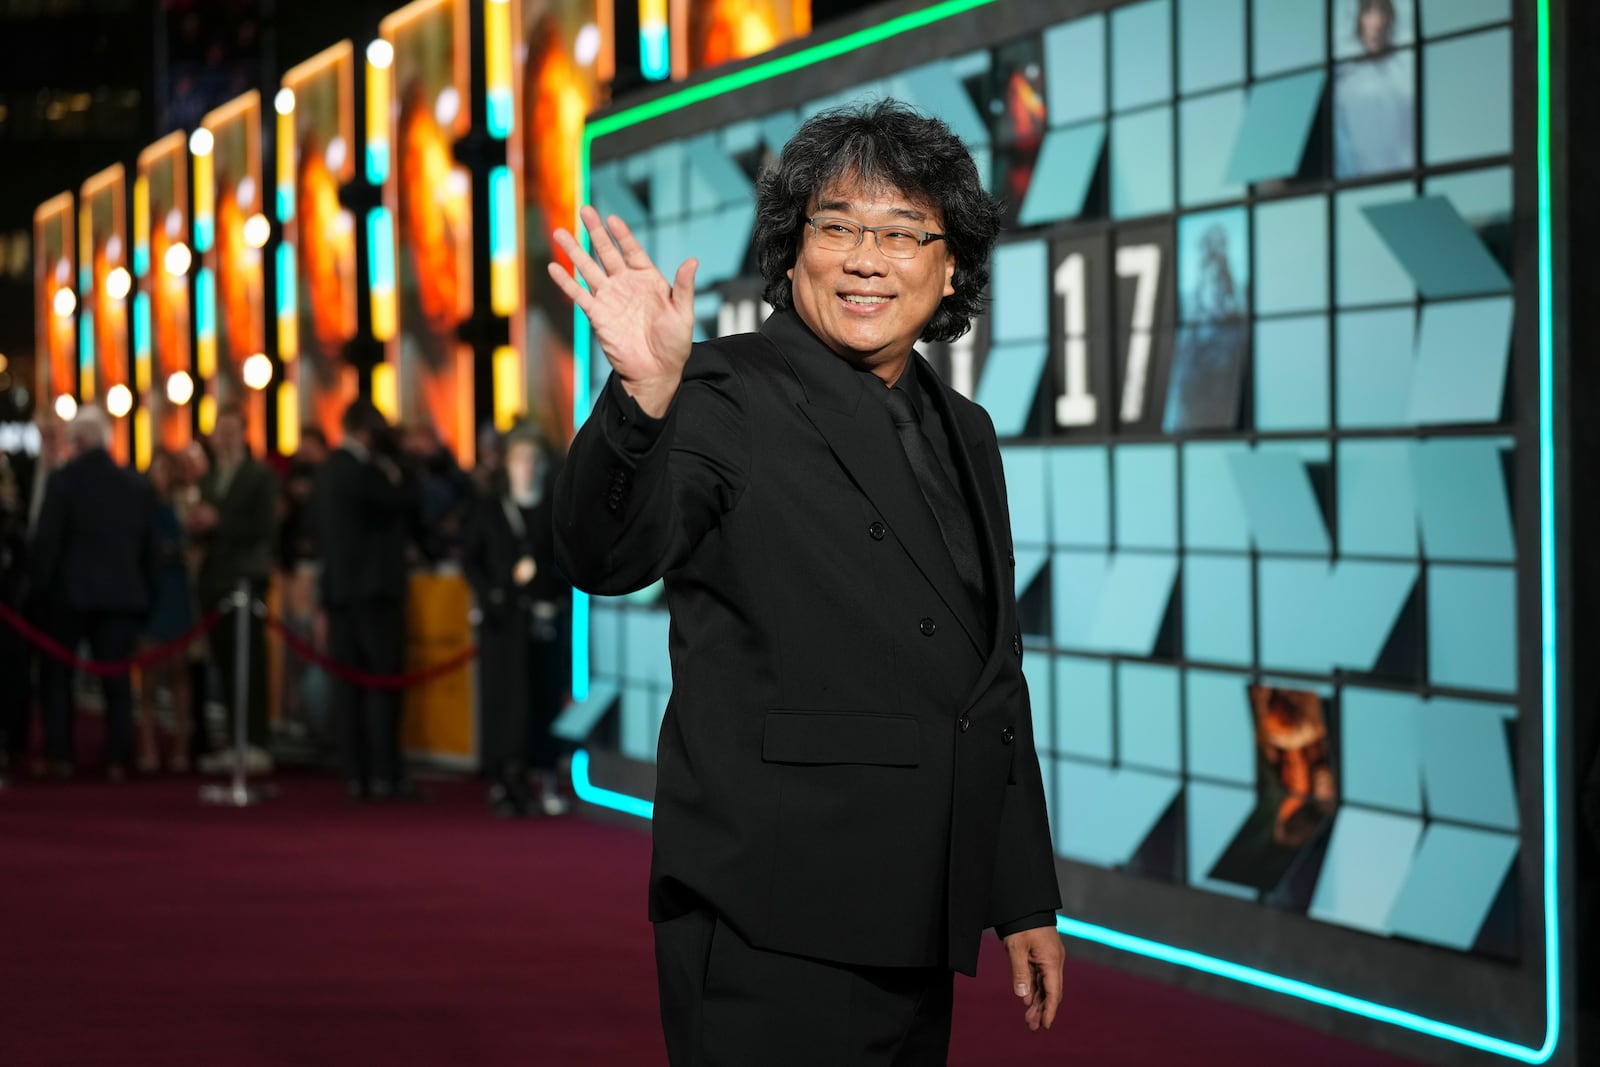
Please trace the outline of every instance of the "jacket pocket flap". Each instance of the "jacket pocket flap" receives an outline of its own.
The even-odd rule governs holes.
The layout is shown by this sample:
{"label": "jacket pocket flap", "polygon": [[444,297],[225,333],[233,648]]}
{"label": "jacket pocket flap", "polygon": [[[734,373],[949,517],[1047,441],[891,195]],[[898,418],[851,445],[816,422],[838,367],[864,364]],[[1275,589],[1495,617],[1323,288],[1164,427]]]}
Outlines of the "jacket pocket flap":
{"label": "jacket pocket flap", "polygon": [[920,763],[920,732],[917,720],[909,715],[853,712],[771,710],[765,718],[762,758],[768,762],[806,764],[863,764],[912,767]]}

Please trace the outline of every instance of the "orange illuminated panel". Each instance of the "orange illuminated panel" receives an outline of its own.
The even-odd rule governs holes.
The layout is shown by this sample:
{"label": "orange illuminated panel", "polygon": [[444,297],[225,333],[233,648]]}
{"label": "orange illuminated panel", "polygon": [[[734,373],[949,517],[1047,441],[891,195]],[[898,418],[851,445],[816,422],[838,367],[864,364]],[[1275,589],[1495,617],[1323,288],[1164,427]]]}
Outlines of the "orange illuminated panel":
{"label": "orange illuminated panel", "polygon": [[[188,240],[190,231],[187,138],[177,131],[148,146],[138,156],[135,198],[134,254],[137,292],[147,302],[148,334],[135,330],[136,360],[147,358],[147,369],[139,380],[140,408],[151,411],[155,438],[162,449],[179,450],[190,441],[193,422],[191,401],[184,391],[186,382],[192,391],[190,278],[194,257]],[[141,341],[148,344],[148,353],[138,352]]]}
{"label": "orange illuminated panel", "polygon": [[614,49],[611,32],[612,3],[605,0],[522,0],[520,16],[524,44],[518,77],[517,162],[520,170],[521,234],[526,289],[523,333],[513,335],[513,344],[526,352],[525,366],[514,374],[509,367],[496,376],[497,388],[519,388],[524,394],[519,405],[497,396],[494,407],[500,419],[513,408],[537,421],[551,440],[567,441],[572,435],[573,360],[571,304],[548,278],[544,265],[554,260],[570,271],[571,263],[552,244],[554,229],[576,227],[579,146],[586,116],[601,103],[600,88],[609,77]]}
{"label": "orange illuminated panel", "polygon": [[94,396],[113,419],[111,452],[120,464],[130,461],[130,433],[133,404],[129,336],[131,310],[134,300],[126,211],[126,180],[123,166],[118,163],[88,179],[80,189],[80,238],[89,285],[80,295],[80,329],[88,334],[79,341],[91,347],[92,364],[80,367],[81,391],[84,399]]}
{"label": "orange illuminated panel", "polygon": [[454,145],[471,127],[468,0],[420,0],[383,19],[379,33],[393,47],[390,88],[392,93],[390,140],[395,158],[384,185],[384,203],[397,224],[397,334],[386,343],[387,360],[396,370],[400,418],[405,423],[430,422],[463,464],[473,461],[473,381],[471,348],[458,339],[458,326],[472,314],[472,210],[470,173],[454,159]]}
{"label": "orange illuminated panel", "polygon": [[36,353],[38,408],[46,411],[60,395],[75,396],[77,389],[77,310],[74,201],[71,193],[63,193],[39,205],[34,217]]}
{"label": "orange illuminated panel", "polygon": [[252,90],[204,116],[202,126],[212,134],[210,202],[214,213],[214,240],[202,259],[214,282],[216,364],[204,390],[219,405],[237,405],[244,410],[251,448],[259,456],[266,449],[266,405],[263,390],[247,388],[242,371],[246,360],[266,350],[263,250],[267,221],[262,175],[260,94]]}
{"label": "orange illuminated panel", "polygon": [[286,435],[289,411],[280,397],[280,447],[289,436],[298,436],[298,426],[317,426],[333,445],[339,441],[342,411],[358,393],[358,374],[345,358],[345,347],[357,334],[356,218],[340,203],[340,190],[357,176],[355,109],[354,108],[355,48],[346,40],[286,72],[275,106],[279,121],[278,219],[283,223],[283,244],[279,247],[277,310],[280,357],[285,365],[286,383],[293,383],[298,424],[293,435]]}
{"label": "orange illuminated panel", "polygon": [[809,34],[811,27],[811,0],[671,0],[672,73],[674,78],[683,78],[697,71],[766,52],[786,41]]}

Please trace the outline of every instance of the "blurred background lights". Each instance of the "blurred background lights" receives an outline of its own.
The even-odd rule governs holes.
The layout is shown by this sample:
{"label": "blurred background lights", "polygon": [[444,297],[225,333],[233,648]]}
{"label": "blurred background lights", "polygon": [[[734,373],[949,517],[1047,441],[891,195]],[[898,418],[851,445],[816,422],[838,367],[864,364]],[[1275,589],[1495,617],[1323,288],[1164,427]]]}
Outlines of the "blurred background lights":
{"label": "blurred background lights", "polygon": [[593,23],[587,23],[578,31],[574,43],[574,57],[580,65],[587,66],[593,64],[599,55],[602,43],[602,37],[598,26]]}
{"label": "blurred background lights", "polygon": [[121,301],[126,299],[132,289],[132,281],[129,272],[124,268],[119,266],[111,270],[106,277],[105,288],[107,295],[114,300]]}
{"label": "blurred background lights", "polygon": [[288,115],[294,112],[295,106],[295,95],[292,89],[286,87],[279,90],[274,99],[274,108],[279,115]]}
{"label": "blurred background lights", "polygon": [[70,421],[75,418],[78,407],[76,400],[70,394],[61,394],[56,399],[54,406],[55,413],[62,421]]}
{"label": "blurred background lights", "polygon": [[205,156],[210,154],[214,147],[214,138],[210,130],[204,127],[198,127],[191,135],[189,143],[191,152],[197,156]]}
{"label": "blurred background lights", "polygon": [[245,241],[250,247],[259,249],[265,247],[271,236],[271,224],[264,214],[257,213],[250,216],[245,222],[243,234]]}
{"label": "blurred background lights", "polygon": [[166,383],[166,391],[167,399],[173,404],[179,406],[185,405],[192,399],[194,391],[194,383],[188,372],[178,371],[170,375]]}
{"label": "blurred background lights", "polygon": [[131,390],[125,385],[120,383],[113,386],[107,391],[105,401],[107,412],[115,418],[124,418],[131,412],[133,404],[133,398]]}
{"label": "blurred background lights", "polygon": [[256,353],[246,359],[242,367],[242,375],[245,386],[255,390],[263,390],[271,383],[273,371],[271,361],[265,354]]}
{"label": "blurred background lights", "polygon": [[166,271],[172,276],[181,276],[187,273],[192,263],[192,253],[186,244],[180,242],[169,246],[163,257],[163,264]]}
{"label": "blurred background lights", "polygon": [[56,315],[63,318],[71,316],[76,309],[77,305],[76,297],[73,291],[67,288],[61,288],[56,291],[52,301],[52,306]]}
{"label": "blurred background lights", "polygon": [[368,61],[372,66],[382,69],[387,68],[392,64],[394,55],[392,45],[386,40],[380,38],[371,42],[366,49],[366,54]]}

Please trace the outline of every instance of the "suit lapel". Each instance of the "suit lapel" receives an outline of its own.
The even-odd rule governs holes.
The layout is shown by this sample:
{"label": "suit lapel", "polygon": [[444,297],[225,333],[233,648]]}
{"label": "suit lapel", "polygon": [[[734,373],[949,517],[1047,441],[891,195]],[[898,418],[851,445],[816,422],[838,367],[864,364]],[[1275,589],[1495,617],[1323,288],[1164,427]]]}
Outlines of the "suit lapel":
{"label": "suit lapel", "polygon": [[870,500],[964,630],[980,657],[988,651],[985,635],[932,512],[922,495],[886,409],[867,395],[861,375],[828,349],[790,311],[772,315],[762,329],[800,380],[806,394],[800,410],[826,440],[835,457]]}

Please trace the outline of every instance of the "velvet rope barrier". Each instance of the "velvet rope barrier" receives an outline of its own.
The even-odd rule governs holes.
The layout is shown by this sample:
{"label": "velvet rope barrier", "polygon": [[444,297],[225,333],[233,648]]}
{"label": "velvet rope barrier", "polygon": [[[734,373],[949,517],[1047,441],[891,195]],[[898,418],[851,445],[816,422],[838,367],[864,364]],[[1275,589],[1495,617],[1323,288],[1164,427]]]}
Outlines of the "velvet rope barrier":
{"label": "velvet rope barrier", "polygon": [[276,617],[266,614],[264,621],[279,634],[290,649],[302,658],[325,670],[337,678],[364,688],[383,689],[403,689],[423,684],[459,670],[476,658],[478,651],[477,646],[471,646],[445,660],[426,668],[399,675],[375,675],[349,667],[325,655]]}
{"label": "velvet rope barrier", "polygon": [[25,639],[53,658],[72,667],[99,677],[115,676],[156,664],[181,653],[196,639],[211,630],[219,623],[231,604],[216,607],[186,632],[175,638],[145,651],[128,660],[114,663],[91,660],[79,656],[7,606],[0,602],[0,620],[14,629]]}

